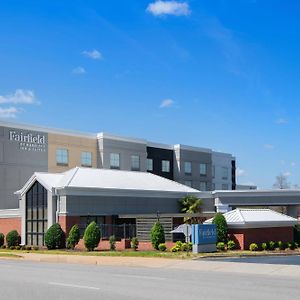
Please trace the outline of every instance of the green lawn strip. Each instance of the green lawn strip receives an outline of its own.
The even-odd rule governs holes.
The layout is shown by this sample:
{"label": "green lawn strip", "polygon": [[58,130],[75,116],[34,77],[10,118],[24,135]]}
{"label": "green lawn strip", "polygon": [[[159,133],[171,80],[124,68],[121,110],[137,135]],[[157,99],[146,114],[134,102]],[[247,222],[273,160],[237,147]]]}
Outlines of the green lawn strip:
{"label": "green lawn strip", "polygon": [[21,258],[22,256],[14,254],[15,253],[5,253],[1,252],[0,255],[0,259],[1,257],[16,258]]}

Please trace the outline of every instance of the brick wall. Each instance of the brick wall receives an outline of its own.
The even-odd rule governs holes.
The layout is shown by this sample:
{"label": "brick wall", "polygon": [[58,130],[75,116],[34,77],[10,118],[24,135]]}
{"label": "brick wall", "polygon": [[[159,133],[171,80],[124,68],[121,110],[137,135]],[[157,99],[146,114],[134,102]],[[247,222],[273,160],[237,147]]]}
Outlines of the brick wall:
{"label": "brick wall", "polygon": [[249,245],[252,243],[256,243],[259,245],[264,242],[275,241],[290,242],[294,240],[293,227],[274,227],[270,228],[260,228],[238,229],[229,229],[229,234],[234,241],[238,244],[240,249],[244,250],[245,249],[249,249]]}
{"label": "brick wall", "polygon": [[59,216],[58,222],[60,225],[63,231],[68,235],[69,232],[73,225],[77,224],[78,226],[80,223],[80,217],[78,216]]}
{"label": "brick wall", "polygon": [[21,218],[0,218],[0,232],[4,234],[6,236],[7,233],[12,230],[17,230],[20,235],[21,233]]}

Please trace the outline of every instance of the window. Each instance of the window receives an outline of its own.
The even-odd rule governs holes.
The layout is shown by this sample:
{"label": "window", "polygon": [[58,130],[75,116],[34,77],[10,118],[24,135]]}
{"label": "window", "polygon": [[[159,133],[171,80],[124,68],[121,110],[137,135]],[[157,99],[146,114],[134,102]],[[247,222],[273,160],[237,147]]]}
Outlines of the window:
{"label": "window", "polygon": [[47,230],[47,224],[48,226],[47,219],[47,191],[39,182],[35,182],[28,192],[26,194],[26,243],[27,245],[44,246],[44,235]]}
{"label": "window", "polygon": [[139,171],[140,169],[140,157],[137,155],[132,155],[131,158],[131,170],[134,171]]}
{"label": "window", "polygon": [[184,180],[184,185],[191,187],[192,185],[192,181],[188,180],[186,180],[185,182]]}
{"label": "window", "polygon": [[116,153],[110,153],[110,168],[113,169],[119,169],[120,167],[120,154]]}
{"label": "window", "polygon": [[168,160],[162,160],[162,172],[170,172],[170,161]]}
{"label": "window", "polygon": [[184,173],[187,174],[191,174],[192,172],[192,166],[191,162],[184,162]]}
{"label": "window", "polygon": [[222,190],[228,190],[228,184],[222,184]]}
{"label": "window", "polygon": [[82,238],[84,234],[84,232],[86,228],[90,223],[94,221],[99,227],[101,231],[101,236],[104,237],[108,237],[107,232],[108,227],[106,226],[104,226],[105,221],[105,217],[103,216],[80,216],[79,231],[80,229],[80,237]]}
{"label": "window", "polygon": [[228,178],[228,167],[222,167],[222,179],[227,180]]}
{"label": "window", "polygon": [[81,152],[81,164],[82,166],[86,166],[91,167],[92,165],[92,154],[93,153],[89,152],[83,151],[85,152]]}
{"label": "window", "polygon": [[147,171],[153,171],[153,159],[147,159]]}
{"label": "window", "polygon": [[212,178],[215,178],[215,165],[212,165]]}
{"label": "window", "polygon": [[205,182],[200,182],[200,191],[206,191],[207,189],[207,183]]}
{"label": "window", "polygon": [[67,166],[68,164],[68,150],[66,149],[57,149],[56,152],[56,159],[57,165]]}
{"label": "window", "polygon": [[200,175],[207,175],[207,164],[203,163],[200,163]]}

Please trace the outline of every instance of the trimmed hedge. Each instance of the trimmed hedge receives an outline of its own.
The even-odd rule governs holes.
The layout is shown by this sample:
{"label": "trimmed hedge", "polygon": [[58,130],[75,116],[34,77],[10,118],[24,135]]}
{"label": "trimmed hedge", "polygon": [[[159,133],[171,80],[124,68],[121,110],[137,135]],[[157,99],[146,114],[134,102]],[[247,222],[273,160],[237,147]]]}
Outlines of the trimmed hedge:
{"label": "trimmed hedge", "polygon": [[0,246],[1,248],[4,244],[5,237],[3,233],[0,233]]}
{"label": "trimmed hedge", "polygon": [[85,230],[83,240],[84,238],[84,243],[87,250],[89,251],[93,251],[99,244],[101,236],[101,232],[99,227],[98,226],[95,221],[94,221],[90,223]]}
{"label": "trimmed hedge", "polygon": [[20,240],[21,240],[20,236],[16,230],[14,230],[10,231],[6,236],[6,240],[7,246],[9,248],[17,246],[20,244]]}
{"label": "trimmed hedge", "polygon": [[45,244],[46,246],[49,250],[54,249],[61,249],[65,248],[65,234],[60,225],[61,224],[55,223],[49,228],[45,234]]}
{"label": "trimmed hedge", "polygon": [[154,248],[154,249],[158,250],[158,248],[159,244],[164,243],[165,243],[165,236],[164,229],[160,222],[158,220],[153,226],[151,230],[150,237],[152,244]]}
{"label": "trimmed hedge", "polygon": [[69,233],[67,240],[67,245],[66,245],[68,249],[70,249],[74,250],[75,246],[79,243],[80,237],[80,232],[79,228],[77,224],[76,224],[74,225],[73,225]]}

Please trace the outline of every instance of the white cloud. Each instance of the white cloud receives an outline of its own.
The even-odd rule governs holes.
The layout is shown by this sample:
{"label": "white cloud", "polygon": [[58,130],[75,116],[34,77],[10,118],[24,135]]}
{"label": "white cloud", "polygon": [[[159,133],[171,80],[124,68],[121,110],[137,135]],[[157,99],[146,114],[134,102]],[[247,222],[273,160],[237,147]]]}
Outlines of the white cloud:
{"label": "white cloud", "polygon": [[238,177],[245,176],[246,175],[246,171],[242,169],[238,168],[236,170],[236,176]]}
{"label": "white cloud", "polygon": [[264,144],[264,148],[268,150],[270,150],[274,149],[274,145],[270,144]]}
{"label": "white cloud", "polygon": [[16,118],[17,114],[20,113],[20,110],[15,107],[3,108],[0,107],[0,118]]}
{"label": "white cloud", "polygon": [[173,106],[174,105],[174,101],[171,99],[166,99],[162,100],[162,101],[160,105],[160,108],[168,108]]}
{"label": "white cloud", "polygon": [[75,68],[72,70],[72,72],[73,74],[78,75],[82,75],[86,73],[86,71],[83,67],[79,66]]}
{"label": "white cloud", "polygon": [[30,90],[17,89],[15,92],[15,93],[2,96],[0,94],[0,104],[5,104],[9,103],[14,104],[32,104],[37,103],[37,101],[35,97],[34,92]]}
{"label": "white cloud", "polygon": [[149,4],[146,10],[148,12],[154,15],[155,16],[172,15],[177,16],[186,16],[190,14],[191,12],[189,6],[187,2],[169,1],[163,1],[159,0]]}
{"label": "white cloud", "polygon": [[288,177],[292,175],[292,173],[288,171],[287,171],[282,174],[282,175],[286,177]]}
{"label": "white cloud", "polygon": [[82,54],[85,55],[85,56],[95,60],[99,60],[104,58],[103,57],[102,53],[95,49],[94,50],[88,51],[83,51]]}
{"label": "white cloud", "polygon": [[276,123],[279,124],[286,124],[289,122],[287,120],[283,118],[280,118],[276,120]]}

